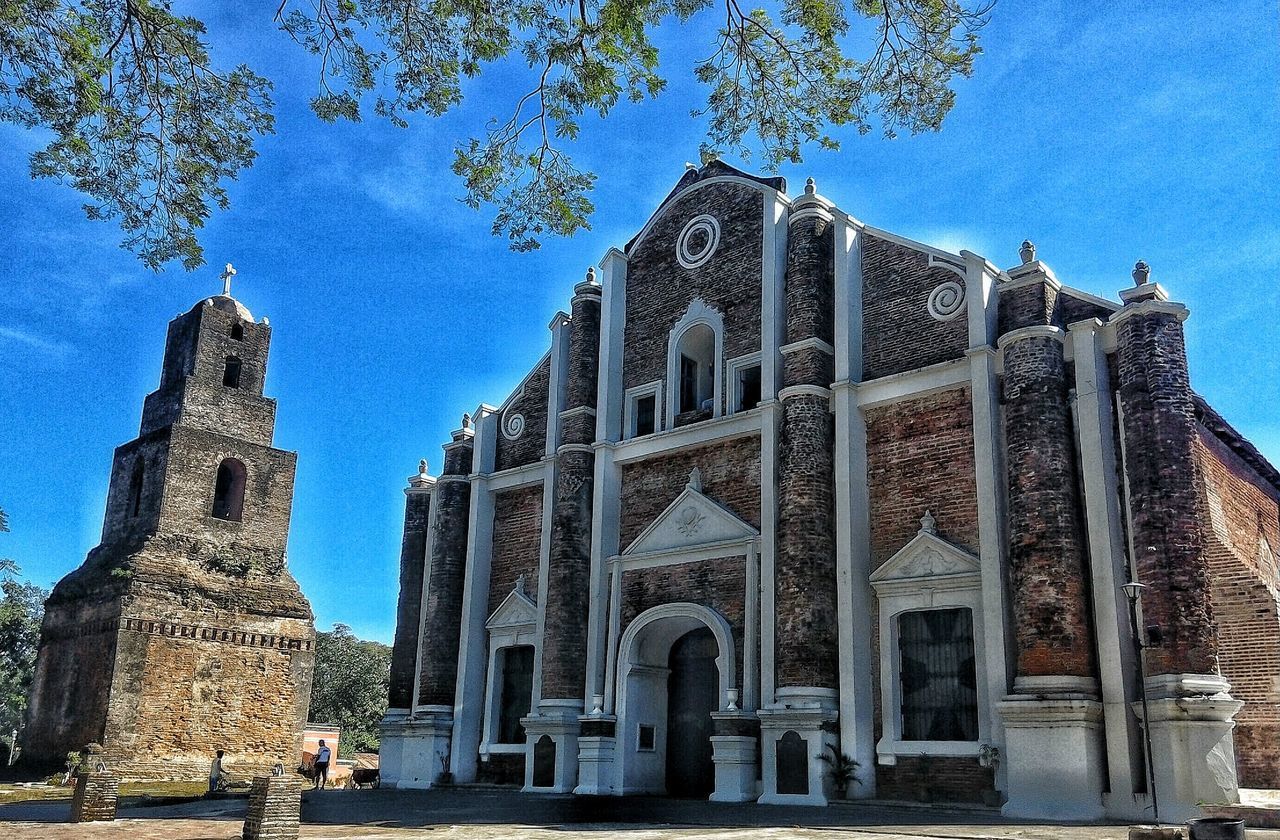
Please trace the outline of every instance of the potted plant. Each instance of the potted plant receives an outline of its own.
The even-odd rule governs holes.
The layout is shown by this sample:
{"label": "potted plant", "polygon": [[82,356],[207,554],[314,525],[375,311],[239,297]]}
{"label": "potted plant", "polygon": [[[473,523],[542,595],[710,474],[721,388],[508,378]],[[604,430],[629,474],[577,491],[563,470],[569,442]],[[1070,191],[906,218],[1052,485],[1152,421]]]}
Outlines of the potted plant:
{"label": "potted plant", "polygon": [[824,752],[818,757],[830,766],[827,773],[837,794],[836,799],[845,799],[850,780],[856,783],[860,782],[855,775],[856,769],[860,766],[858,762],[849,756],[836,750],[832,745],[828,744]]}

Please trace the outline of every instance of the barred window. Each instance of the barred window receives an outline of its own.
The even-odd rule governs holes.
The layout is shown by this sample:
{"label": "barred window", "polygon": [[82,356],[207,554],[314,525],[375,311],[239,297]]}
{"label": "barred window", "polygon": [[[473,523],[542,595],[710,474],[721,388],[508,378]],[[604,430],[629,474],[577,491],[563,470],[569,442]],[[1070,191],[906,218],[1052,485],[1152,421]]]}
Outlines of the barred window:
{"label": "barred window", "polygon": [[905,612],[898,617],[901,691],[902,741],[978,741],[978,726],[975,658],[972,613],[966,608]]}
{"label": "barred window", "polygon": [[534,651],[532,646],[523,645],[499,649],[501,676],[501,692],[499,700],[499,717],[496,742],[503,744],[521,744],[525,742],[525,731],[520,719],[530,713]]}

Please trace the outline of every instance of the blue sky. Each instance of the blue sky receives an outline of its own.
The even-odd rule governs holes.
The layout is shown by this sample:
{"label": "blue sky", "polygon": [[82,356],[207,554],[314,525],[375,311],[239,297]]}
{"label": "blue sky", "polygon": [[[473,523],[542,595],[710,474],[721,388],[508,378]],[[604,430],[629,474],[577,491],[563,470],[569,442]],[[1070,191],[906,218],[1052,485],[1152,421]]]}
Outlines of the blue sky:
{"label": "blue sky", "polygon": [[[479,402],[499,403],[549,345],[548,322],[592,263],[637,232],[696,152],[706,127],[688,115],[706,94],[690,77],[694,60],[708,53],[714,11],[686,30],[669,22],[657,34],[671,88],[658,102],[620,106],[606,122],[588,118],[574,155],[599,174],[593,230],[517,255],[489,233],[491,213],[467,210],[448,166],[454,142],[479,131],[526,83],[518,67],[502,66],[467,87],[464,106],[441,119],[417,118],[407,131],[381,123],[323,125],[305,107],[315,87],[315,66],[270,25],[272,4],[179,4],[205,18],[217,60],[245,62],[276,81],[277,133],[260,142],[258,163],[230,187],[232,209],[211,219],[202,238],[210,266],[188,275],[179,266],[154,276],[119,247],[116,227],[84,220],[78,194],[58,184],[28,180],[26,156],[45,141],[40,134],[0,124],[0,505],[10,512],[13,533],[0,536],[0,556],[14,557],[33,580],[47,586],[79,564],[98,541],[113,448],[136,434],[143,398],[157,383],[167,320],[220,287],[216,274],[228,260],[239,268],[235,293],[258,317],[269,316],[275,329],[267,392],[280,401],[275,445],[300,453],[288,560],[324,628],[343,621],[364,637],[391,640],[405,480],[424,456],[437,468],[448,432]],[[844,131],[841,152],[813,152],[802,166],[782,169],[794,195],[811,175],[822,193],[864,222],[950,249],[969,248],[1006,267],[1016,264],[1019,243],[1028,236],[1063,282],[1110,298],[1127,285],[1134,260],[1148,259],[1156,278],[1193,311],[1187,324],[1193,385],[1274,461],[1280,463],[1280,377],[1276,377],[1280,195],[1280,28],[1273,2],[1207,6],[1166,3],[1084,4],[1001,0],[983,37],[985,51],[940,134],[891,141]],[[870,42],[853,38],[850,48],[862,55]]]}

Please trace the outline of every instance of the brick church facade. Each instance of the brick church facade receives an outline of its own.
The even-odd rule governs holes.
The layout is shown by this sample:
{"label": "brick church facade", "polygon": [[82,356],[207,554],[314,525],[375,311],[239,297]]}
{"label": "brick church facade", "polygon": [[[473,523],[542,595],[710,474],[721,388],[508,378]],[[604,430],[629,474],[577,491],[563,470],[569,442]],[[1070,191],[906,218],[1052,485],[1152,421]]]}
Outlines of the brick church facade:
{"label": "brick church facade", "polygon": [[227,293],[204,300],[169,324],[160,387],[146,398],[139,436],[115,450],[101,544],[90,552],[84,564],[58,582],[47,602],[25,734],[24,762],[60,765],[67,752],[100,742],[108,765],[124,779],[205,779],[216,748],[227,751],[228,768],[240,775],[298,761],[310,694],[315,635],[311,607],[285,565],[285,551],[290,521],[296,454],[272,448],[276,401],[262,396],[272,329]]}
{"label": "brick church facade", "polygon": [[839,750],[859,763],[846,796],[1003,802],[1006,814],[1082,818],[1150,816],[1142,696],[1125,583],[1137,581],[1154,779],[1165,819],[1194,815],[1197,803],[1234,800],[1238,786],[1280,787],[1280,627],[1276,604],[1280,474],[1190,388],[1182,326],[1188,313],[1139,267],[1117,302],[1065,287],[1025,243],[1020,266],[1002,271],[972,252],[953,254],[862,224],[807,187],[791,198],[780,178],[755,178],[716,162],[689,170],[636,237],[575,286],[569,309],[551,319],[551,349],[500,407],[482,406],[451,436],[438,477],[422,466],[407,490],[390,707],[382,728],[382,780],[398,787],[430,787],[442,778],[520,782],[528,791],[709,796],[712,800],[823,804],[838,794],[824,760]]}

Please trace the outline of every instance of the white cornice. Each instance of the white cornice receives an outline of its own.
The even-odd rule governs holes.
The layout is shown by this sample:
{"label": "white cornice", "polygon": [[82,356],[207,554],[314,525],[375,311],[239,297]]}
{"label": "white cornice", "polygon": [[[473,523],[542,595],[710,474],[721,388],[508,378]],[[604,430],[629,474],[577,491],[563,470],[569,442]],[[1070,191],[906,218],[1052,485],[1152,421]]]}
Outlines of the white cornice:
{"label": "white cornice", "polygon": [[1155,300],[1147,300],[1142,302],[1128,304],[1108,320],[1108,325],[1114,327],[1123,321],[1133,316],[1149,314],[1161,314],[1174,315],[1180,321],[1184,321],[1190,316],[1190,311],[1184,304],[1175,302]]}
{"label": "white cornice", "polygon": [[829,399],[832,393],[830,388],[822,386],[806,384],[800,384],[786,387],[780,390],[778,394],[778,399],[784,401],[792,397],[811,396]]}
{"label": "white cornice", "polygon": [[757,409],[751,411],[736,413],[719,419],[700,422],[620,442],[597,441],[593,448],[611,450],[614,462],[621,464],[645,459],[656,455],[673,453],[748,436],[759,436],[764,412]]}
{"label": "white cornice", "polygon": [[1066,332],[1061,328],[1049,325],[1031,325],[1008,332],[998,338],[997,347],[1003,350],[1007,346],[1018,341],[1031,338],[1048,338],[1065,344]]}
{"label": "white cornice", "polygon": [[835,353],[834,347],[831,344],[816,337],[811,337],[784,345],[779,348],[779,352],[784,355],[792,354],[809,349],[816,349],[826,353],[834,357]]}
{"label": "white cornice", "polygon": [[868,408],[908,399],[913,399],[968,384],[972,378],[968,358],[963,358],[886,376],[861,383],[844,382],[834,384],[834,388],[852,388],[856,390],[858,406]]}

